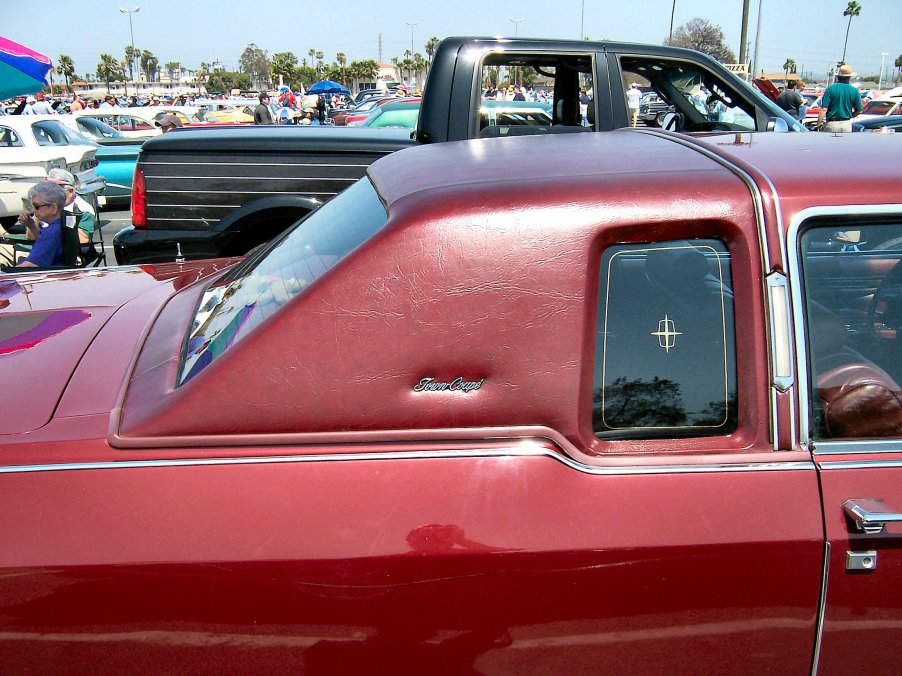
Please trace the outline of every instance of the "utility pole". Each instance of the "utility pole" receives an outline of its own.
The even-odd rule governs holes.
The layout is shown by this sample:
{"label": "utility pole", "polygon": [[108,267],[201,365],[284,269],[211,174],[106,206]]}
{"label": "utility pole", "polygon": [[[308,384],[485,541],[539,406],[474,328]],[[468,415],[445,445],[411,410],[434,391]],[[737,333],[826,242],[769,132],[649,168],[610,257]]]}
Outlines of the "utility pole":
{"label": "utility pole", "polygon": [[379,65],[381,66],[383,59],[382,35],[380,32],[378,35],[378,55]]}
{"label": "utility pole", "polygon": [[755,43],[752,76],[753,78],[755,76],[758,70],[758,61],[759,49],[761,38],[761,29],[763,6],[763,0],[759,0],[759,1],[756,36]]}
{"label": "utility pole", "polygon": [[740,49],[739,62],[743,64],[747,64],[747,46],[748,20],[750,5],[750,0],[743,0],[741,24]]}

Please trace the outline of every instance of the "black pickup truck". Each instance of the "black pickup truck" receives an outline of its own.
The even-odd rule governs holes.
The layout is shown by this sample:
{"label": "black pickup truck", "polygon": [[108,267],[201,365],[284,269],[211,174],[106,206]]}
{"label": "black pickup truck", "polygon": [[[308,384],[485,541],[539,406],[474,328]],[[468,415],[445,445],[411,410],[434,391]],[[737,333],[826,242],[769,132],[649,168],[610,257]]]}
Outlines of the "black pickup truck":
{"label": "black pickup truck", "polygon": [[[240,255],[269,240],[358,179],[377,158],[413,144],[533,134],[603,131],[630,126],[625,90],[634,82],[655,92],[674,109],[666,128],[689,133],[720,130],[753,131],[804,131],[803,126],[713,59],[694,51],[668,47],[606,42],[458,37],[444,39],[437,48],[425,88],[416,131],[292,126],[179,129],[144,143],[137,163],[132,199],[133,224],[114,237],[117,262],[124,264],[172,261],[179,253],[189,259]],[[527,71],[534,89],[545,92],[552,109],[549,119],[488,115],[482,103],[485,87],[503,80],[516,81]],[[591,100],[584,120],[580,110],[580,91],[590,92]]]}

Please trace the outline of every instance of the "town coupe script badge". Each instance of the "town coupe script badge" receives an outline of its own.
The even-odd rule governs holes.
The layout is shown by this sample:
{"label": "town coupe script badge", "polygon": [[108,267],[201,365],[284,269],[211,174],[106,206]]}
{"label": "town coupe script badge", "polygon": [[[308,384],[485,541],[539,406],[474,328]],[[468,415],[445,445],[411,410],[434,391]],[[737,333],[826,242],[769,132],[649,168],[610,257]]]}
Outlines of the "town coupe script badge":
{"label": "town coupe script badge", "polygon": [[413,388],[413,392],[433,392],[458,391],[468,393],[480,389],[484,382],[484,378],[477,381],[469,381],[461,377],[445,382],[439,381],[431,377],[424,377]]}

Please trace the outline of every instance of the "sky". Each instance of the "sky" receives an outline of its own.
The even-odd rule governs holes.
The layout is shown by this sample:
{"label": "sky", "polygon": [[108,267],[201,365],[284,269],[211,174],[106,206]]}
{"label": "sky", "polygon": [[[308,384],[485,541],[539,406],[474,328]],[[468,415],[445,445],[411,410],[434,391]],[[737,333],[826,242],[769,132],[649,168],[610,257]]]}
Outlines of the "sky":
{"label": "sky", "polygon": [[[118,8],[141,8],[131,15],[135,47],[153,51],[161,67],[172,60],[194,70],[203,62],[220,61],[227,70],[236,70],[241,52],[252,42],[270,55],[289,50],[302,59],[311,47],[324,52],[326,62],[333,62],[338,51],[346,53],[348,61],[380,58],[386,63],[411,48],[425,55],[424,44],[431,36],[486,35],[579,39],[581,31],[589,38],[660,44],[670,33],[671,10],[675,7],[674,28],[698,16],[720,26],[730,47],[739,54],[742,0],[471,0],[432,2],[405,0],[342,0],[329,2],[220,0],[132,0],[133,5],[109,0],[0,0],[0,34],[46,55],[55,61],[61,53],[71,56],[78,74],[94,73],[102,52],[123,59],[125,46],[130,45],[129,16]],[[759,71],[780,72],[787,57],[795,60],[801,71],[820,79],[841,57],[848,18],[842,15],[848,0],[750,0],[749,43],[753,54],[760,5],[761,27],[758,54]],[[862,14],[852,20],[846,59],[859,74],[879,73],[884,52],[886,73],[902,51],[902,0],[860,0]]]}

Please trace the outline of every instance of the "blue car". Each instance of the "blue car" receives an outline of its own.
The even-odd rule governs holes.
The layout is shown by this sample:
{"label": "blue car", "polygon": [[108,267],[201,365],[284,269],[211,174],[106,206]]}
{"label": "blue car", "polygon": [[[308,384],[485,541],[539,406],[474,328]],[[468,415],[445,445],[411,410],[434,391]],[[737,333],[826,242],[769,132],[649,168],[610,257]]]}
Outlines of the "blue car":
{"label": "blue car", "polygon": [[133,176],[138,153],[142,144],[145,139],[128,137],[102,121],[89,117],[61,116],[65,123],[98,145],[96,157],[98,163],[95,172],[106,180],[106,188],[98,199],[101,206],[119,205],[128,205],[131,195]]}

